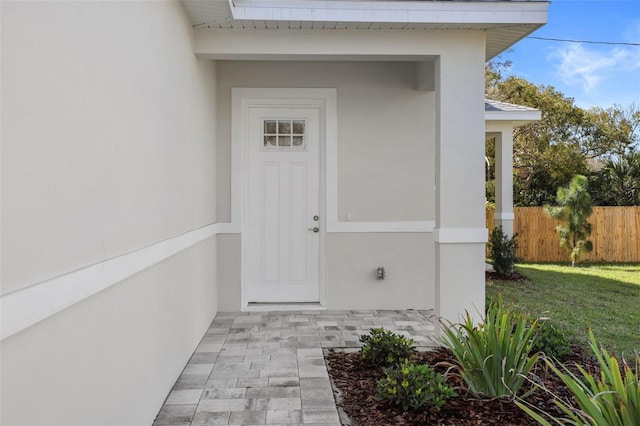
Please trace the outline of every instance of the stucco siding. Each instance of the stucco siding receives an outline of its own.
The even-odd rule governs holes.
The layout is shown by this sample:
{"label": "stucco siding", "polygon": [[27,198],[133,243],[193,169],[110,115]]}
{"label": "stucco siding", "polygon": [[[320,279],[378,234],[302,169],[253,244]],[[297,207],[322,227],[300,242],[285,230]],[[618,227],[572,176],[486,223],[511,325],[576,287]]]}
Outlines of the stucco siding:
{"label": "stucco siding", "polygon": [[484,153],[484,93],[483,89],[484,69],[484,34],[470,34],[469,40],[438,58],[435,75],[437,104],[436,115],[436,185],[438,189],[436,196],[436,227],[434,234],[436,245],[436,312],[440,316],[455,323],[465,310],[472,315],[475,321],[479,321],[484,310],[485,299],[484,294],[485,278],[483,249],[487,240],[484,212],[484,165],[482,161]]}
{"label": "stucco siding", "polygon": [[[216,237],[216,130],[215,61],[198,60],[193,53],[192,28],[178,2],[57,2],[1,1],[2,56],[1,261],[2,328],[1,363],[1,424],[8,425],[149,425],[217,311]],[[35,321],[25,323],[16,305],[35,315]],[[54,312],[41,308],[50,301]]]}
{"label": "stucco siding", "polygon": [[66,426],[113,425],[151,425],[172,386],[213,318],[216,301],[215,287],[210,284],[215,280],[216,238],[210,238],[170,259],[61,312],[40,323],[4,340],[1,346],[1,425],[61,425]]}
{"label": "stucco siding", "polygon": [[260,87],[337,88],[338,123],[338,220],[368,222],[434,220],[434,93],[416,90],[416,64],[412,62],[292,62],[218,61],[218,68],[218,215],[222,223],[230,219],[231,185],[231,87]]}
{"label": "stucco siding", "polygon": [[[434,284],[435,272],[433,235],[429,233],[327,233],[325,241],[325,286],[323,291],[325,296],[324,306],[328,309],[433,309],[435,305]],[[239,234],[218,235],[218,306],[220,311],[239,311],[241,307],[241,254]],[[378,266],[384,267],[387,273],[385,280],[378,280],[375,273]]]}
{"label": "stucco siding", "polygon": [[[362,233],[327,234],[326,256],[327,260],[326,295],[326,305],[330,309],[434,309],[434,248],[432,234]],[[384,280],[376,279],[376,268],[381,266],[385,268],[386,276]]]}
{"label": "stucco siding", "polygon": [[[218,216],[221,222],[229,221],[231,200],[231,88],[238,87],[283,88],[337,88],[338,222],[406,222],[433,221],[435,216],[434,196],[435,96],[433,92],[417,90],[417,64],[413,62],[360,62],[218,61]],[[433,237],[427,233],[329,233],[325,237],[324,255],[325,305],[328,309],[429,308],[434,307]],[[219,235],[219,309],[232,311],[241,309],[241,252],[239,235]],[[386,280],[378,281],[373,274],[378,265],[392,271]]]}
{"label": "stucco siding", "polygon": [[191,26],[177,2],[2,2],[2,295],[101,261],[151,245],[216,221],[215,182],[215,63],[194,58]]}
{"label": "stucco siding", "polygon": [[218,244],[218,254],[217,258],[218,266],[218,273],[217,277],[218,289],[218,310],[221,312],[233,312],[241,310],[241,272],[242,268],[241,261],[241,234],[220,234],[217,236]]}

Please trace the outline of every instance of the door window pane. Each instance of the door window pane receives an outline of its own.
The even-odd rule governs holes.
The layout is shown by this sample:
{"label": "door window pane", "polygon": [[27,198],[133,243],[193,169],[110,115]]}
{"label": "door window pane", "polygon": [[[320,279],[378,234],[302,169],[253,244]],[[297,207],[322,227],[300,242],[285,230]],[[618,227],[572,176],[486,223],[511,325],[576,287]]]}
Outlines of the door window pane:
{"label": "door window pane", "polygon": [[276,136],[264,136],[264,147],[267,148],[275,148],[277,147]]}
{"label": "door window pane", "polygon": [[290,134],[291,132],[291,121],[288,120],[284,121],[278,120],[278,133],[281,134]]}
{"label": "door window pane", "polygon": [[265,119],[263,122],[263,148],[267,150],[288,150],[293,151],[305,149],[305,134],[306,120],[278,119]]}
{"label": "door window pane", "polygon": [[292,133],[296,135],[302,135],[304,134],[305,126],[305,121],[301,120],[297,120],[293,121],[293,126]]}
{"label": "door window pane", "polygon": [[264,133],[267,134],[276,134],[277,122],[276,120],[265,120],[264,123]]}

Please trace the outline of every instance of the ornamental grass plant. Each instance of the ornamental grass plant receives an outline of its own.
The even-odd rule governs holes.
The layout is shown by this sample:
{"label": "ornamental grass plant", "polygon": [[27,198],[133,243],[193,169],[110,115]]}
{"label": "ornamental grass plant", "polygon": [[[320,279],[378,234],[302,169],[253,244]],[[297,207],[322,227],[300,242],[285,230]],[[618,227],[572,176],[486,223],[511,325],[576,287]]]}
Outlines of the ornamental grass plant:
{"label": "ornamental grass plant", "polygon": [[535,353],[531,354],[536,337],[535,330],[538,322],[532,323],[527,316],[519,312],[512,306],[505,306],[501,298],[496,302],[491,303],[488,309],[483,323],[475,325],[467,312],[463,322],[459,324],[444,323],[442,343],[452,351],[457,361],[456,368],[471,394],[476,397],[495,398],[512,398],[528,394],[531,390],[528,375],[536,363],[539,355]]}
{"label": "ornamental grass plant", "polygon": [[589,334],[591,349],[598,362],[600,369],[599,377],[577,365],[580,374],[576,374],[564,365],[557,366],[551,359],[545,357],[545,362],[556,375],[563,381],[574,397],[575,403],[553,394],[547,390],[557,406],[566,414],[566,418],[558,418],[539,410],[522,400],[515,401],[518,406],[543,426],[562,425],[587,426],[640,426],[640,355],[635,352],[635,369],[623,359],[622,368],[618,360],[604,349],[599,347],[591,330]]}

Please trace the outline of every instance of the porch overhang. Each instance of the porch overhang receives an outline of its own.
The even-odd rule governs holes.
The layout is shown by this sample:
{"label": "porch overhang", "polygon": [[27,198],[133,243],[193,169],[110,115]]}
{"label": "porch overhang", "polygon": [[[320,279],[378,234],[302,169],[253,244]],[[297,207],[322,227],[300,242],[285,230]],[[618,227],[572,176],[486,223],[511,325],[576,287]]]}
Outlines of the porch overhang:
{"label": "porch overhang", "polygon": [[501,131],[504,123],[506,122],[510,123],[512,127],[517,127],[541,120],[541,111],[533,108],[492,100],[485,99],[485,110],[486,132]]}
{"label": "porch overhang", "polygon": [[321,30],[325,31],[348,30],[365,30],[369,34],[375,32],[430,30],[439,31],[477,30],[486,32],[485,60],[489,60],[547,23],[549,1],[345,1],[341,0],[323,1],[213,0],[181,0],[184,10],[195,29],[268,30]]}
{"label": "porch overhang", "polygon": [[541,111],[533,108],[502,102],[485,99],[485,136],[487,140],[495,138],[495,166],[496,178],[495,193],[496,207],[494,215],[497,226],[502,226],[504,232],[508,235],[513,235],[513,223],[514,219],[513,204],[513,129],[518,127],[541,120]]}

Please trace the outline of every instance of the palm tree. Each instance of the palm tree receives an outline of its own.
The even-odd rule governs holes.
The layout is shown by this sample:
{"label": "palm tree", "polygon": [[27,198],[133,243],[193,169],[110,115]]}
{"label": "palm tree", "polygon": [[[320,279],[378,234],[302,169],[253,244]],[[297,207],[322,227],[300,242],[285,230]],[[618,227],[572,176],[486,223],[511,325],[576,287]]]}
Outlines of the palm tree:
{"label": "palm tree", "polygon": [[592,241],[588,240],[592,230],[592,226],[587,220],[592,212],[591,197],[588,192],[588,181],[586,177],[582,175],[575,175],[567,187],[560,187],[557,191],[556,201],[559,206],[545,206],[545,212],[551,217],[564,222],[555,229],[560,238],[560,246],[569,252],[573,267],[578,260],[579,256],[582,252],[591,252],[593,249]]}
{"label": "palm tree", "polygon": [[614,196],[617,205],[622,206],[629,206],[640,205],[640,151],[625,155],[616,160],[611,160],[607,162],[603,168],[608,184],[608,188]]}

